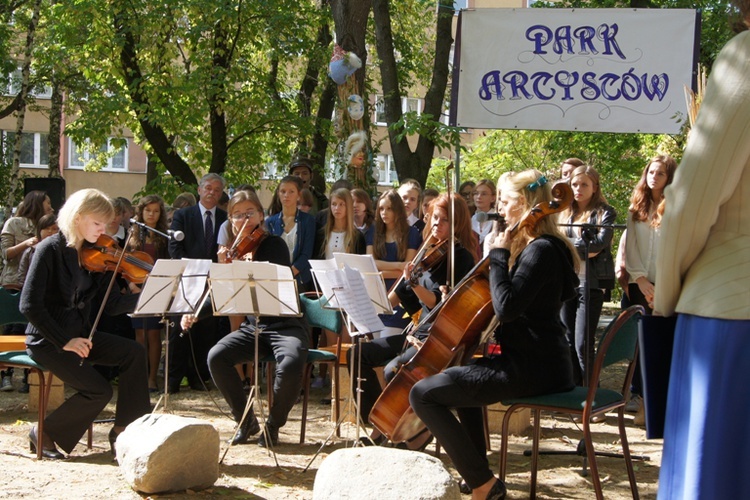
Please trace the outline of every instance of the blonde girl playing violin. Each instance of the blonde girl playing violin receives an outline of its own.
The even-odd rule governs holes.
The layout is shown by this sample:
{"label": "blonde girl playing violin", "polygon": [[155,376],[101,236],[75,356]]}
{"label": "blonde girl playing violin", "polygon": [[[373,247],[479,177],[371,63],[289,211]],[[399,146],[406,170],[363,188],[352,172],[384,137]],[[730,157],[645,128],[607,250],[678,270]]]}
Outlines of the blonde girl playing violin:
{"label": "blonde girl playing violin", "polygon": [[[115,421],[109,437],[112,448],[118,434],[131,422],[150,411],[145,351],[138,342],[97,331],[90,341],[88,337],[91,327],[92,308],[103,302],[112,273],[90,272],[83,267],[80,254],[81,249],[96,242],[114,216],[114,209],[107,195],[95,189],[83,189],[70,196],[60,211],[58,221],[60,232],[39,243],[29,269],[19,307],[30,321],[26,331],[27,351],[32,358],[51,371],[67,385],[77,391],[43,421],[43,430],[36,426],[29,432],[30,446],[33,452],[41,445],[43,457],[54,459],[65,458],[55,445],[70,453],[93,421],[110,401],[113,393],[112,386],[92,365],[115,366],[119,368],[118,394]],[[118,287],[114,287],[106,300],[105,313],[118,314],[133,312],[139,295],[121,295]]]}

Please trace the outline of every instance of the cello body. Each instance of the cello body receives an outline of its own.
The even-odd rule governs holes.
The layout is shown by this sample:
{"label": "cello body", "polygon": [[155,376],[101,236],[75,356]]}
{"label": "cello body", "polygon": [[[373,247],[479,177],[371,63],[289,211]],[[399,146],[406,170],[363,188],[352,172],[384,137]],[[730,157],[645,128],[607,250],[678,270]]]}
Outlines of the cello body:
{"label": "cello body", "polygon": [[449,367],[464,364],[470,359],[483,339],[483,335],[495,317],[490,293],[489,278],[489,260],[484,258],[452,292],[450,299],[444,303],[430,330],[430,334],[415,356],[407,363],[403,365],[398,373],[385,388],[369,415],[370,422],[381,432],[393,442],[407,441],[419,434],[426,427],[412,410],[409,403],[409,393],[414,384],[424,378],[437,374]]}
{"label": "cello body", "polygon": [[[497,323],[492,302],[489,280],[489,260],[486,256],[455,288],[439,307],[427,339],[414,357],[402,367],[377,400],[369,416],[370,422],[392,442],[410,441],[425,429],[425,425],[414,413],[409,402],[410,389],[420,380],[439,373],[449,367],[464,364],[472,357],[477,348],[485,339],[485,334],[493,331]],[[548,215],[560,212],[572,204],[573,192],[568,184],[560,182],[551,188],[552,201],[536,204],[529,213],[509,231],[515,235],[521,228],[528,227],[534,228],[537,222]]]}

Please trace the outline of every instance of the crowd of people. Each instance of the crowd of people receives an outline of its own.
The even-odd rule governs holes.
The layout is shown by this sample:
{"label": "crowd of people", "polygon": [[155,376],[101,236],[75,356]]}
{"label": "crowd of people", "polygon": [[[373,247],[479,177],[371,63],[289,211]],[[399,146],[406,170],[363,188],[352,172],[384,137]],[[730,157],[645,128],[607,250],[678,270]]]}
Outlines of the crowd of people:
{"label": "crowd of people", "polygon": [[[310,260],[331,258],[335,252],[372,255],[389,291],[393,314],[380,315],[386,328],[348,350],[348,367],[360,386],[359,416],[365,424],[382,389],[374,368],[384,367],[386,384],[430,336],[430,312],[452,299],[449,275],[455,284],[486,262],[491,304],[499,324],[490,340],[502,345],[501,354],[491,354],[418,381],[409,392],[409,403],[428,430],[403,445],[422,450],[434,435],[446,450],[474,498],[505,498],[505,485],[489,470],[480,408],[503,399],[565,391],[590,382],[599,317],[617,282],[622,286],[622,305],[639,304],[648,312],[686,313],[678,325],[680,351],[672,372],[691,388],[671,389],[665,443],[664,496],[676,497],[692,467],[710,468],[702,458],[688,459],[704,440],[687,415],[706,411],[701,385],[685,367],[703,362],[721,364],[724,354],[702,331],[732,336],[736,349],[746,349],[746,301],[708,302],[702,288],[727,281],[713,273],[717,256],[735,257],[732,235],[745,230],[740,187],[746,185],[747,141],[734,141],[744,154],[741,161],[729,157],[721,166],[733,180],[706,178],[701,186],[693,178],[708,159],[718,166],[727,149],[717,150],[720,140],[692,141],[685,160],[690,170],[682,177],[673,157],[658,154],[648,160],[633,191],[615,260],[612,255],[617,213],[605,198],[606,180],[581,158],[567,158],[559,164],[559,180],[570,185],[574,201],[562,213],[516,229],[535,205],[552,200],[552,181],[535,169],[505,173],[499,178],[463,182],[455,193],[443,193],[408,179],[373,198],[364,164],[367,147],[356,136],[347,143],[350,171],[332,186],[328,198],[313,186],[314,165],[307,158],[296,159],[279,183],[269,206],[264,208],[253,186],[240,186],[230,194],[220,174],[202,176],[195,196],[184,192],[169,205],[159,195],[146,195],[134,205],[125,198],[112,199],[94,188],[73,192],[56,216],[45,192],[31,191],[2,229],[2,287],[20,292],[20,308],[30,323],[6,326],[5,333],[26,333],[28,353],[76,391],[45,419],[42,435],[34,425],[29,433],[30,447],[55,460],[71,450],[112,396],[111,378],[118,377],[118,401],[110,445],[129,423],[151,410],[149,392],[158,392],[163,330],[158,319],[130,318],[140,292],[140,283],[119,276],[111,293],[104,293],[112,273],[89,270],[85,251],[107,234],[128,251],[145,253],[152,259],[206,259],[219,263],[241,260],[269,262],[290,267],[300,292],[315,290]],[[259,446],[275,445],[300,392],[307,352],[310,347],[337,341],[330,333],[312,332],[304,317],[216,318],[207,302],[196,314],[184,315],[170,334],[169,369],[162,389],[173,394],[187,387],[200,391],[219,389],[238,425],[232,444],[244,444],[260,433]],[[247,364],[253,362],[253,347],[259,330],[260,355],[276,358],[272,405],[263,428],[252,410],[245,417]],[[747,36],[737,38],[716,63],[728,80],[713,84],[705,105],[719,107],[726,99],[736,112],[748,105],[729,87],[745,80],[732,58],[735,52],[747,53]],[[678,209],[670,213],[669,185],[674,181],[682,193],[711,188],[721,195],[698,199],[707,211],[693,214],[712,218],[702,231],[681,230],[693,221],[681,196]],[[453,257],[415,275],[415,256],[448,240],[453,232],[456,242],[444,246]],[[712,469],[713,476],[691,480],[685,491],[736,491],[733,485],[715,486],[722,472]],[[696,134],[710,138],[728,132],[702,111]],[[643,423],[640,372],[636,370],[629,410],[637,412],[636,423]],[[702,253],[711,223],[723,224],[713,246]],[[362,444],[382,444],[388,438],[376,427]],[[92,339],[88,331],[101,303],[105,314]],[[258,239],[249,251],[238,254],[236,243],[244,238]],[[13,390],[13,371],[3,371],[1,391]],[[719,445],[707,445],[700,449],[710,457],[726,451]],[[722,408],[737,409],[728,395],[716,398]],[[324,387],[327,375],[321,370],[313,383]],[[185,236],[168,240],[159,235],[171,231]],[[746,281],[734,294],[747,297]],[[662,269],[669,269],[661,289]],[[29,390],[25,378],[19,390]]]}

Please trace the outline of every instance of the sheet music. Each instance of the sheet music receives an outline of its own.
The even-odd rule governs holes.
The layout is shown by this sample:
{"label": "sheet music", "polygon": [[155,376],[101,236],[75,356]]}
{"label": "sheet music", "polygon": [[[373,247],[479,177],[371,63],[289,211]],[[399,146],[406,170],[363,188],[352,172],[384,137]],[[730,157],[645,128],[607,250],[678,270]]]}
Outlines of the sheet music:
{"label": "sheet music", "polygon": [[187,311],[194,312],[202,305],[209,271],[212,261],[207,259],[182,259],[185,264],[176,295],[169,311],[171,313],[182,313]]}
{"label": "sheet music", "polygon": [[368,300],[373,302],[378,313],[389,314],[393,312],[389,301],[382,276],[376,267],[373,255],[360,255],[335,252],[332,259],[325,260],[311,261],[312,270],[318,289],[329,302],[324,307],[341,310],[342,306],[333,290],[331,274],[333,270],[340,270],[348,267],[361,273]]}
{"label": "sheet music", "polygon": [[166,313],[171,314],[180,314],[193,312],[201,305],[204,296],[209,260],[181,259],[161,259],[156,261],[144,284],[135,310],[132,316],[160,316]]}
{"label": "sheet music", "polygon": [[328,272],[336,296],[342,308],[349,316],[357,331],[350,334],[354,335],[378,332],[384,329],[384,325],[378,316],[374,305],[367,293],[363,276],[360,272],[346,265],[343,270],[337,270]]}
{"label": "sheet music", "polygon": [[[241,314],[246,315],[261,314],[265,316],[300,316],[299,300],[295,281],[292,274],[291,268],[274,264],[244,261],[236,261],[229,264],[211,264],[211,291],[215,314],[220,315],[232,315]],[[254,310],[251,285],[255,288],[257,299],[258,311]]]}

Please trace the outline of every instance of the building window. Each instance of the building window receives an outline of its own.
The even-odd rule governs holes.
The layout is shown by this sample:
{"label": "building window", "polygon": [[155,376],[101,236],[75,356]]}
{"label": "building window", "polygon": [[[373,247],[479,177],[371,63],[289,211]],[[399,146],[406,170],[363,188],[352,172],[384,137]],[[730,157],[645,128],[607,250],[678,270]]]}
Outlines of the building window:
{"label": "building window", "polygon": [[375,159],[375,165],[378,178],[378,184],[391,186],[398,181],[398,177],[392,155],[378,155]]}
{"label": "building window", "polygon": [[107,155],[107,161],[102,170],[111,171],[128,171],[128,160],[127,147],[123,146],[117,147],[112,143],[113,139],[109,138],[107,144],[101,147],[98,152],[92,151],[86,146],[80,146],[74,142],[70,137],[69,140],[69,160],[68,164],[69,168],[78,169],[83,169],[87,164],[96,160],[99,153],[103,153]]}
{"label": "building window", "polygon": [[[6,96],[15,96],[19,94],[21,90],[22,73],[21,68],[17,68],[10,76],[8,85],[4,90]],[[30,94],[37,98],[50,99],[52,94],[52,88],[45,85],[38,85],[30,88]]]}
{"label": "building window", "polygon": [[468,9],[468,0],[454,0],[453,2],[454,10],[457,15],[459,11],[463,9]]}
{"label": "building window", "polygon": [[[20,166],[25,167],[39,167],[48,168],[49,162],[48,135],[43,133],[22,133],[21,138],[21,143]],[[12,157],[15,138],[15,132],[4,132],[5,138],[5,146],[10,157]]]}
{"label": "building window", "polygon": [[[419,98],[404,97],[401,101],[401,107],[402,113],[414,112],[420,117],[423,107],[423,99]],[[374,124],[382,126],[387,126],[384,107],[384,100],[382,95],[377,95],[375,99],[374,114]]]}

